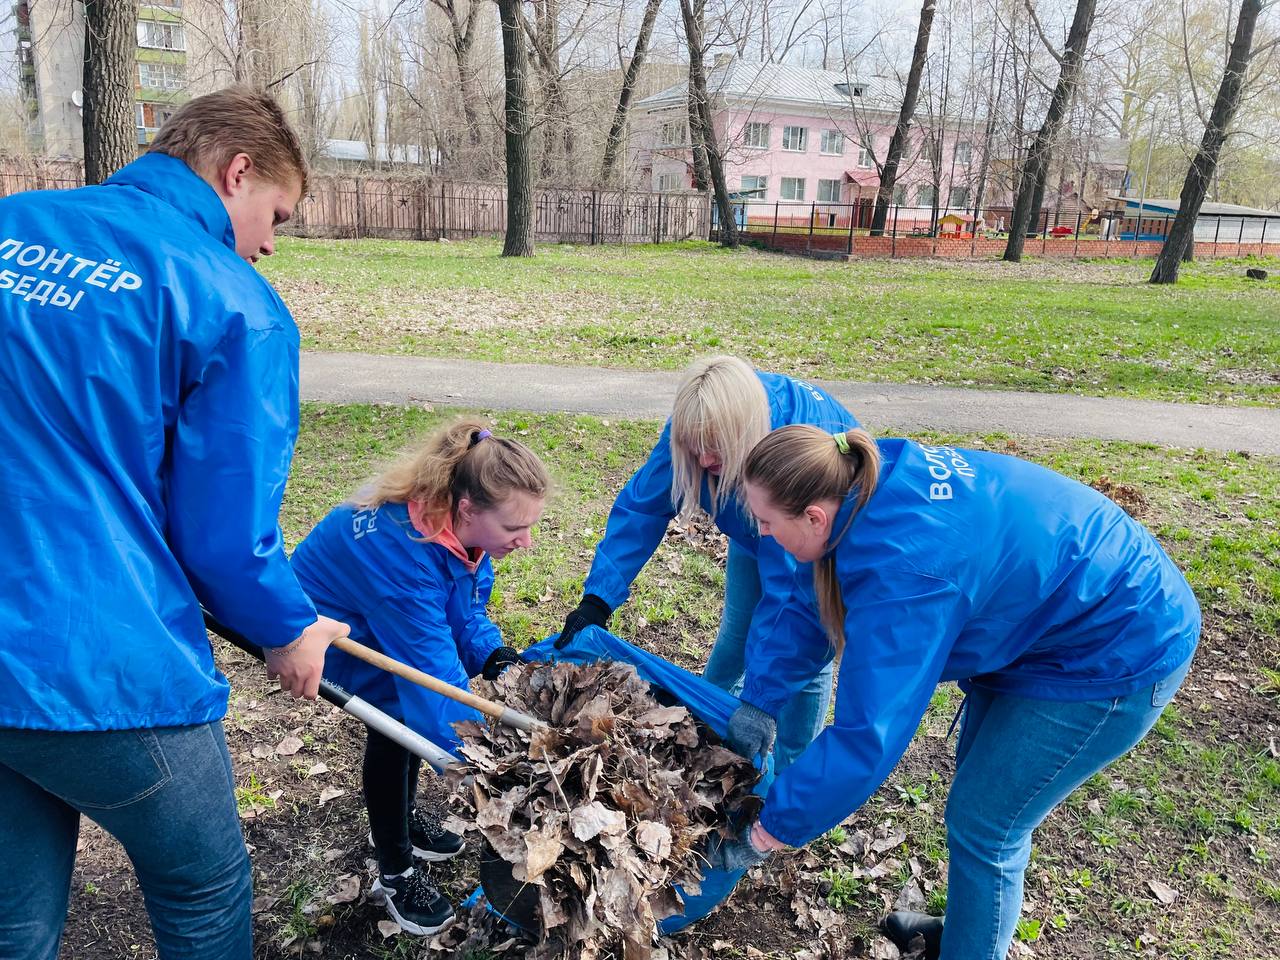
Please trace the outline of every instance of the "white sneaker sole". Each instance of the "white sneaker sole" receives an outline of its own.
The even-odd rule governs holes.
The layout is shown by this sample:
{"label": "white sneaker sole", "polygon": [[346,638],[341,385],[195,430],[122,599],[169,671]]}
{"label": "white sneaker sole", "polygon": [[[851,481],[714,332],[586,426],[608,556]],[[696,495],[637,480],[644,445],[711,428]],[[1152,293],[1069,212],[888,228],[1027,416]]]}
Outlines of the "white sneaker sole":
{"label": "white sneaker sole", "polygon": [[370,891],[370,899],[381,901],[396,924],[406,933],[418,936],[426,936],[434,934],[444,929],[456,918],[452,914],[440,924],[433,926],[426,926],[412,922],[401,915],[396,906],[395,899],[382,884],[380,878],[375,881]]}
{"label": "white sneaker sole", "polygon": [[[456,851],[449,853],[427,850],[411,845],[412,856],[426,862],[442,862],[460,855],[465,849],[465,843]],[[366,838],[370,847],[376,849],[371,831]]]}

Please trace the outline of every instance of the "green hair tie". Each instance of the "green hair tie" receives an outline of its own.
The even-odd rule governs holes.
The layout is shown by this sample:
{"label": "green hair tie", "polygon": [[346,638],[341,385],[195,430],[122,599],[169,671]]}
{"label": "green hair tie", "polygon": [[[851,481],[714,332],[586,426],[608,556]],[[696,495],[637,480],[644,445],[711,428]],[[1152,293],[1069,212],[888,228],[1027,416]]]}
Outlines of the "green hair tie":
{"label": "green hair tie", "polygon": [[850,455],[852,451],[847,436],[845,432],[839,432],[832,435],[839,452],[844,455]]}

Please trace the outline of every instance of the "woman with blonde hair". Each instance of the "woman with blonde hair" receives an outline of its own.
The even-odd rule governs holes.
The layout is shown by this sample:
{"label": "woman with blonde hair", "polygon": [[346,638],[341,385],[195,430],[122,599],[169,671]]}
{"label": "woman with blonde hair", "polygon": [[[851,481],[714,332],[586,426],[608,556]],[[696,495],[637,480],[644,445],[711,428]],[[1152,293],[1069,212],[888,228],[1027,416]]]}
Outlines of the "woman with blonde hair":
{"label": "woman with blonde hair", "polygon": [[[875,442],[862,430],[834,433],[797,425],[773,432],[755,447],[743,467],[746,496],[762,532],[814,571],[778,618],[778,633],[799,645],[827,641],[840,661],[835,721],[771,786],[758,821],[710,852],[713,866],[741,867],[761,862],[775,848],[804,845],[853,814],[886,779],[907,747],[940,681],[956,680],[967,693],[946,814],[949,862],[946,919],[893,913],[884,928],[903,947],[916,933],[925,935],[926,956],[958,960],[1003,960],[1017,925],[1033,829],[1081,783],[1139,743],[1182,684],[1201,631],[1199,607],[1185,579],[1153,537],[1113,502],[1087,486],[1013,457],[894,439]],[[764,685],[786,681],[786,660],[748,666]]]}
{"label": "woman with blonde hair", "polygon": [[[519,441],[497,437],[480,420],[462,419],[436,432],[423,445],[332,512],[305,537],[292,558],[296,575],[319,610],[341,613],[355,639],[463,689],[476,674],[494,680],[502,669],[523,659],[504,640],[485,610],[493,585],[492,559],[531,545],[531,527],[541,516],[550,482],[539,458]],[[440,810],[418,809],[419,760],[389,739],[369,729],[363,766],[363,789],[379,871],[373,890],[403,930],[420,936],[441,928],[454,910],[414,866],[414,860],[443,860],[462,852],[461,838],[442,829]],[[458,746],[452,725],[480,715],[443,696],[393,676],[335,649],[326,658],[325,677],[381,708],[447,750]]]}
{"label": "woman with blonde hair", "polygon": [[767,753],[776,736],[775,767],[782,770],[807,746],[825,722],[831,693],[830,655],[821,644],[793,672],[791,686],[764,688],[750,681],[743,687],[744,660],[767,656],[771,640],[769,625],[794,576],[794,563],[771,541],[761,541],[742,499],[741,475],[748,451],[772,429],[789,424],[814,424],[828,431],[857,427],[858,420],[826,392],[806,382],[784,375],[757,371],[738,357],[719,356],[696,361],[683,373],[670,418],[646,463],[632,476],[615,501],[585,583],[582,601],[566,620],[557,645],[564,646],[586,625],[605,626],[612,611],[627,600],[633,580],[660,544],[670,521],[678,515],[704,511],[729,538],[724,610],[719,632],[703,676],[753,704],[737,712],[730,725],[730,743],[747,757]]}

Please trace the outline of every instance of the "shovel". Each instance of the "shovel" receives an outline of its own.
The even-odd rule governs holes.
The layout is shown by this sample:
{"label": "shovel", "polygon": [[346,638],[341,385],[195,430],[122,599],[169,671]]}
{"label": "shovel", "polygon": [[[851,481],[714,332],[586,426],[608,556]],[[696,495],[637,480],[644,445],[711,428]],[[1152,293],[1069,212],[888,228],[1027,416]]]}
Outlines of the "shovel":
{"label": "shovel", "polygon": [[[425,761],[438,772],[443,772],[446,767],[457,762],[450,754],[373,705],[327,680],[321,679],[318,695]],[[209,631],[221,637],[260,661],[265,662],[263,650],[235,631],[221,624],[208,611],[203,611],[206,626]]]}

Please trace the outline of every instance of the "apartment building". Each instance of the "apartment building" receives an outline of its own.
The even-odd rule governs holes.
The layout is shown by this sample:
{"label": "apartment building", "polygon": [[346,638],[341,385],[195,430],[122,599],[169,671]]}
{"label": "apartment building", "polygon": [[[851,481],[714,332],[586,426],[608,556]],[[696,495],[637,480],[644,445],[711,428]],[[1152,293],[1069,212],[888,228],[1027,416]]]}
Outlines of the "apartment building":
{"label": "apartment building", "polygon": [[[57,158],[83,158],[82,130],[84,33],[83,6],[70,0],[18,0],[15,6],[20,90],[26,101],[30,140],[44,156]],[[189,98],[188,31],[183,21],[183,0],[144,0],[139,4],[134,72],[134,92],[137,135],[140,147],[150,142],[177,105]]]}

